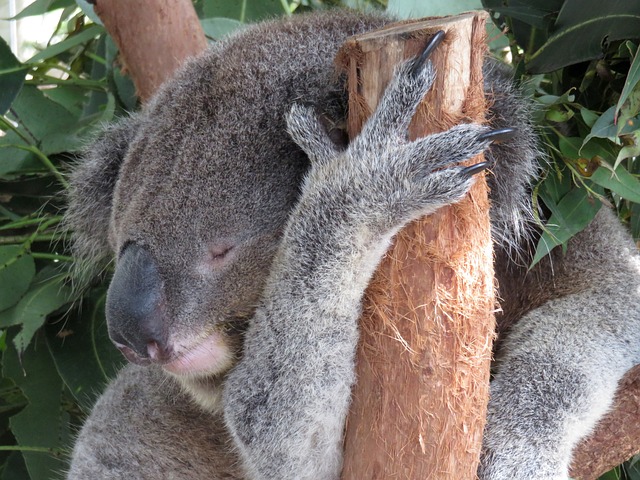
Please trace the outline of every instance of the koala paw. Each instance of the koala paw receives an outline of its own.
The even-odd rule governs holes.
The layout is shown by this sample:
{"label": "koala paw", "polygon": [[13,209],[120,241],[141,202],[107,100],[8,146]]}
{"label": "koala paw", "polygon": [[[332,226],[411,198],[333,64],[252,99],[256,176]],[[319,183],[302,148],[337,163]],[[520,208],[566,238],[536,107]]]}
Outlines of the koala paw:
{"label": "koala paw", "polygon": [[312,109],[294,104],[287,118],[289,132],[292,137],[309,156],[313,165],[305,187],[320,189],[325,197],[347,199],[342,209],[348,213],[351,208],[356,209],[354,215],[383,221],[381,227],[394,228],[422,215],[431,213],[441,206],[459,201],[472,185],[474,175],[488,167],[484,162],[465,168],[457,164],[480,154],[493,142],[505,140],[513,136],[513,129],[490,130],[479,124],[460,124],[447,131],[408,141],[407,130],[416,109],[433,83],[435,74],[428,57],[445,35],[440,31],[427,46],[422,54],[398,66],[376,110],[365,124],[359,136],[352,141],[346,151],[339,151],[329,138]]}

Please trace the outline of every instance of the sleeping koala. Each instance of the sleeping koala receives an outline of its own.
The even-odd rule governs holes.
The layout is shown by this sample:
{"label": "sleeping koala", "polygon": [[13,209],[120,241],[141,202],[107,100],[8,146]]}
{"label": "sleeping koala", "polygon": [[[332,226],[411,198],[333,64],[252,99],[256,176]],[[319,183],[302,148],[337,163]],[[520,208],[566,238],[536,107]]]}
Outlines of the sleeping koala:
{"label": "sleeping koala", "polygon": [[619,378],[640,359],[640,264],[635,246],[611,212],[603,208],[590,227],[571,241],[567,254],[557,253],[530,272],[510,260],[509,250],[518,241],[525,252],[529,181],[537,172],[537,149],[527,106],[499,67],[488,65],[485,74],[491,125],[461,124],[445,132],[408,142],[407,123],[434,79],[430,62],[415,58],[399,67],[381,102],[359,136],[346,146],[335,142],[332,128],[345,119],[345,94],[331,62],[347,36],[382,27],[390,19],[349,12],[335,11],[272,21],[249,27],[187,64],[142,111],[108,128],[73,172],[68,222],[75,231],[76,255],[88,264],[98,264],[115,254],[116,268],[106,303],[110,338],[131,362],[105,390],[77,439],[69,474],[70,479],[337,479],[340,473],[342,431],[352,389],[360,305],[365,287],[395,233],[407,222],[459,200],[470,189],[474,175],[488,165],[461,167],[457,164],[484,151],[489,166],[497,279],[504,308],[499,323],[511,326],[493,384],[479,477],[483,479],[565,479],[573,446],[588,433],[610,405]]}

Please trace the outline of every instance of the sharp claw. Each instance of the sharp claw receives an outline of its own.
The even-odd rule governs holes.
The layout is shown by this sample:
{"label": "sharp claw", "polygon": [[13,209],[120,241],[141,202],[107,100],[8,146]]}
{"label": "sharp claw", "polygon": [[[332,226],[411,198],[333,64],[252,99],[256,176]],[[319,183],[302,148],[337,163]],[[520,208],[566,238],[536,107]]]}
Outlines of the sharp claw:
{"label": "sharp claw", "polygon": [[499,143],[506,140],[509,140],[515,137],[516,131],[514,128],[504,128],[502,129],[493,130],[478,136],[478,141],[484,141],[488,140],[494,143]]}
{"label": "sharp claw", "polygon": [[468,176],[466,177],[470,177],[485,170],[488,166],[488,162],[480,162],[480,163],[464,168],[461,172],[462,174]]}
{"label": "sharp claw", "polygon": [[441,43],[445,36],[445,32],[441,30],[437,31],[429,41],[420,55],[415,58],[411,67],[411,73],[413,76],[417,76],[424,66],[431,54],[435,49]]}

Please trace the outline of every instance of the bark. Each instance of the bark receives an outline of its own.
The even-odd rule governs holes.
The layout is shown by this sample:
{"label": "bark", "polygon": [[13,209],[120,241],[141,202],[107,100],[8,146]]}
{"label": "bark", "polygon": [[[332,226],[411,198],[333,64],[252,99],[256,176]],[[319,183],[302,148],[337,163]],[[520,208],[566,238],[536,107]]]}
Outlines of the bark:
{"label": "bark", "polygon": [[[481,174],[467,198],[409,226],[398,235],[367,293],[357,360],[358,380],[346,429],[343,479],[475,479],[488,398],[489,372],[495,325],[493,313],[495,306],[487,188]],[[445,30],[446,38],[431,57],[437,72],[435,84],[418,111],[409,132],[412,138],[444,130],[463,121],[484,121],[485,104],[482,83],[482,61],[486,51],[484,35],[485,14],[477,13],[399,25],[354,38],[344,46],[338,61],[349,71],[349,135],[356,135],[366,116],[373,110],[398,61],[416,54],[436,31]],[[483,159],[473,158],[471,165]]]}
{"label": "bark", "polygon": [[158,88],[188,57],[198,54],[206,48],[207,42],[191,0],[93,0],[94,9],[119,49],[123,70],[132,77],[137,93],[144,103]]}

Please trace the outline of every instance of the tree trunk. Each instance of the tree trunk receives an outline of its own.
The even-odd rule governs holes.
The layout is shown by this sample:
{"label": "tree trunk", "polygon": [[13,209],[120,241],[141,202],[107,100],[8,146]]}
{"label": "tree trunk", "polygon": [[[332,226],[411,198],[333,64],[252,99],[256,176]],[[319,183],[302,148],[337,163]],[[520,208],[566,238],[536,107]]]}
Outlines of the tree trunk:
{"label": "tree trunk", "polygon": [[93,0],[94,9],[120,50],[120,58],[123,64],[123,71],[129,74],[133,80],[138,95],[145,102],[158,88],[188,57],[198,54],[206,48],[207,42],[191,0]]}
{"label": "tree trunk", "polygon": [[[495,305],[487,187],[480,174],[468,197],[458,203],[410,225],[399,234],[368,289],[357,361],[358,378],[346,431],[343,480],[402,478],[409,479],[475,479],[487,406],[492,341],[495,327],[494,311]],[[483,122],[485,109],[482,81],[482,64],[486,49],[484,12],[398,25],[353,38],[345,44],[339,58],[348,71],[350,136],[356,135],[365,118],[373,111],[398,62],[419,52],[437,30],[445,30],[445,39],[431,56],[437,75],[434,86],[417,112],[409,131],[411,138],[442,131],[463,121]],[[475,157],[472,164],[483,160]]]}

